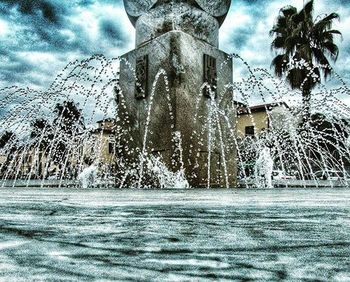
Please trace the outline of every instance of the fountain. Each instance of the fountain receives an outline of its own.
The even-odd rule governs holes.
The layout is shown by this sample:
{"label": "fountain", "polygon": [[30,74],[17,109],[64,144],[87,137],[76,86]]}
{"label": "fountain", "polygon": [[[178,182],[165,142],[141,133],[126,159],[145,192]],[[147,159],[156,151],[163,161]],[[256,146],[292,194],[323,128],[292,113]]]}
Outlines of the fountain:
{"label": "fountain", "polygon": [[[284,82],[263,69],[253,68],[237,54],[226,54],[218,49],[218,31],[230,6],[230,0],[124,0],[127,13],[136,30],[136,49],[118,58],[109,58],[99,55],[69,63],[47,88],[41,91],[13,86],[0,89],[0,270],[0,281],[103,281],[200,281],[204,280],[281,281],[350,281],[349,262],[349,209],[350,192],[347,180],[350,169],[350,107],[343,102],[350,96],[350,89],[335,72],[333,81],[338,87],[321,84],[312,90],[310,119],[304,117],[301,90],[291,90]],[[247,75],[241,77],[233,76],[233,67],[245,67]],[[264,189],[189,189],[196,187],[243,187]],[[41,1],[42,12],[49,12],[48,1]],[[328,187],[324,189],[289,189],[285,186],[312,188]]]}
{"label": "fountain", "polygon": [[[269,187],[276,186],[276,182],[270,178],[272,170],[283,171],[285,175],[297,178],[287,184],[293,186],[346,186],[350,168],[350,107],[342,101],[350,96],[350,89],[334,71],[334,76],[340,87],[334,88],[321,84],[314,89],[311,101],[311,118],[306,122],[302,122],[300,91],[290,89],[282,81],[263,69],[254,69],[237,54],[226,54],[218,49],[218,32],[230,6],[230,1],[149,1],[125,0],[125,8],[130,19],[136,28],[136,49],[120,57],[110,59],[100,55],[69,63],[45,91],[19,88],[15,86],[0,89],[1,100],[0,105],[1,120],[0,127],[0,177],[2,186],[105,186],[146,188],[229,187]],[[242,78],[233,77],[233,67],[240,64],[246,68],[248,75]],[[97,173],[93,184],[84,180]],[[89,164],[94,164],[93,174],[89,173]]]}
{"label": "fountain", "polygon": [[[143,167],[148,156],[160,156],[165,166],[174,172],[182,170],[192,187],[234,187],[236,182],[235,147],[230,142],[229,122],[223,112],[231,112],[230,123],[234,122],[234,111],[230,110],[233,104],[232,91],[226,85],[232,83],[232,58],[218,49],[218,32],[232,1],[150,1],[126,0],[125,5],[128,16],[136,28],[136,49],[121,57],[120,78],[120,89],[117,93],[118,109],[118,121],[121,136],[117,151],[119,159],[124,158],[128,166],[139,166],[139,188],[146,179]],[[181,150],[173,143],[175,132],[181,139]],[[135,181],[130,179],[129,183]]]}

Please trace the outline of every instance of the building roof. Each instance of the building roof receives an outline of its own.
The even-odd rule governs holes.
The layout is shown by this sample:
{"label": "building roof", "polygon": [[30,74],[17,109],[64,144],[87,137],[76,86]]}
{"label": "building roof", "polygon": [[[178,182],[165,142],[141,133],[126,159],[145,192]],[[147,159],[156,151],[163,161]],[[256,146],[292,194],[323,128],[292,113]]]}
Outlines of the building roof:
{"label": "building roof", "polygon": [[249,106],[245,105],[242,103],[237,104],[238,106],[237,111],[237,115],[243,115],[251,113],[264,112],[272,110],[274,108],[279,107],[283,107],[288,109],[290,107],[284,102],[272,102],[274,103],[269,103],[252,106],[248,107]]}
{"label": "building roof", "polygon": [[234,105],[236,105],[238,107],[248,107],[246,106],[248,105],[243,102],[236,100],[233,101]]}
{"label": "building roof", "polygon": [[116,121],[116,119],[114,118],[105,118],[107,119],[100,120],[95,123],[100,124],[104,123],[109,122],[115,123]]}
{"label": "building roof", "polygon": [[114,129],[106,128],[107,129],[101,128],[96,128],[98,129],[94,129],[90,131],[93,134],[102,134],[100,133],[107,134],[114,134],[115,132],[115,130]]}
{"label": "building roof", "polygon": [[101,132],[104,134],[113,134],[115,133],[116,125],[116,119],[112,118],[105,118],[107,119],[100,120],[96,122],[98,124],[98,128],[96,128],[89,131],[93,134],[101,134]]}

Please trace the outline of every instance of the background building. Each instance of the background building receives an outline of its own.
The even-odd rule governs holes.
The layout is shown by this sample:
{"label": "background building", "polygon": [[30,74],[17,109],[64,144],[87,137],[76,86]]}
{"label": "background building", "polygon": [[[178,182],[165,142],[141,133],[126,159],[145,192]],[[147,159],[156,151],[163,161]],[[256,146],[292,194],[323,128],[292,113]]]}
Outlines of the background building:
{"label": "background building", "polygon": [[115,119],[105,119],[97,122],[97,128],[83,134],[79,134],[73,137],[63,151],[62,161],[56,163],[52,156],[52,149],[49,142],[48,146],[43,146],[35,142],[24,145],[18,146],[16,150],[5,152],[0,151],[0,160],[1,174],[0,178],[15,179],[13,178],[26,179],[75,179],[84,168],[93,164],[97,165],[102,175],[114,173],[115,163]]}
{"label": "background building", "polygon": [[285,102],[264,104],[252,106],[250,107],[240,102],[236,102],[237,108],[237,112],[236,131],[238,139],[243,139],[246,137],[255,137],[267,130],[271,128],[272,125],[277,126],[285,125],[287,119],[282,116],[278,117],[278,114],[283,112],[285,113],[289,113],[289,108]]}
{"label": "background building", "polygon": [[111,166],[115,165],[116,158],[115,146],[116,123],[115,119],[108,118],[108,119],[101,120],[97,122],[98,127],[91,132],[92,137],[94,146],[93,147],[93,151],[97,162],[103,165]]}

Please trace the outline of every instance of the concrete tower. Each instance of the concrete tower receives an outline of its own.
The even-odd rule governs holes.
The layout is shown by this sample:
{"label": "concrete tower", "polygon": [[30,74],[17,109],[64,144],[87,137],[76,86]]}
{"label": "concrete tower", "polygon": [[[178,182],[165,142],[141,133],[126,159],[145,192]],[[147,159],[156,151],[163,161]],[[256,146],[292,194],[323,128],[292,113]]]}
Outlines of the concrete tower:
{"label": "concrete tower", "polygon": [[[124,0],[125,8],[130,20],[136,29],[136,49],[124,55],[121,62],[120,79],[121,96],[118,100],[120,104],[118,114],[121,126],[127,132],[120,144],[121,151],[127,147],[138,149],[127,152],[127,161],[138,162],[137,155],[143,150],[149,154],[160,155],[169,169],[175,171],[184,168],[187,179],[193,187],[211,186],[226,187],[235,185],[236,177],[236,151],[231,134],[233,130],[229,124],[234,124],[232,93],[226,86],[232,82],[232,61],[227,54],[218,49],[218,39],[219,29],[225,18],[232,0]],[[164,70],[158,81],[153,88],[156,77],[160,70]],[[145,133],[147,123],[149,131]],[[147,143],[143,142],[146,135]],[[211,85],[203,88],[203,85]]]}

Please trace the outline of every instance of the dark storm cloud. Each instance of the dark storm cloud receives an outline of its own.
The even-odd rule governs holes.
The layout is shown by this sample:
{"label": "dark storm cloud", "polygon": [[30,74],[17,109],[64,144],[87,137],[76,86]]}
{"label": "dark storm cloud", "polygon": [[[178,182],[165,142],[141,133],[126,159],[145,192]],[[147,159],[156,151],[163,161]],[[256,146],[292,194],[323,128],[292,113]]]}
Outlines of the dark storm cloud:
{"label": "dark storm cloud", "polygon": [[102,35],[106,38],[110,40],[115,42],[118,45],[123,45],[128,39],[127,35],[125,33],[120,26],[120,25],[117,24],[115,20],[109,19],[102,19],[100,23],[100,30]]}
{"label": "dark storm cloud", "polygon": [[31,67],[33,66],[25,62],[17,57],[14,52],[11,52],[2,46],[0,46],[0,58],[2,57],[6,57],[7,59],[7,63],[3,63],[1,67],[0,80],[3,80],[8,82],[12,82],[19,81],[20,83],[23,82],[23,76],[26,72],[30,72],[32,71]]}
{"label": "dark storm cloud", "polygon": [[[61,29],[65,28],[66,23],[64,18],[69,16],[69,10],[67,9],[65,1],[27,0],[4,0],[0,3],[1,11],[6,11],[7,18],[11,23],[16,25],[16,27],[21,28],[21,32],[16,37],[17,41],[7,42],[12,46],[11,50],[47,50],[51,51],[68,47],[66,38],[59,33]],[[28,44],[17,44],[23,41],[30,43]]]}
{"label": "dark storm cloud", "polygon": [[54,24],[56,25],[61,23],[62,19],[62,15],[66,14],[67,12],[64,2],[41,0],[2,0],[0,4],[2,6],[1,11],[6,10],[11,8],[15,8],[21,14],[26,16],[30,16],[34,21],[38,21],[41,25],[44,22],[50,24]]}
{"label": "dark storm cloud", "polygon": [[94,3],[96,1],[90,0],[83,0],[79,1],[79,4],[82,6],[88,6]]}
{"label": "dark storm cloud", "polygon": [[[15,18],[18,25],[23,27],[22,33],[19,36],[19,40],[24,39],[30,42],[30,46],[17,46],[20,48],[27,47],[28,50],[54,51],[69,51],[73,50],[78,51],[85,55],[93,54],[96,51],[93,45],[89,43],[89,34],[79,25],[71,23],[70,19],[75,16],[73,12],[69,7],[79,6],[76,2],[45,0],[4,0],[0,5],[10,10],[10,18]],[[123,37],[121,31],[117,32],[118,26],[109,24],[106,31],[102,34],[107,39],[116,39],[118,33],[120,41],[127,42],[127,38]],[[69,40],[68,36],[61,31],[66,30],[71,31],[75,38],[74,40]],[[78,2],[83,6],[89,6],[95,2],[90,1]],[[104,23],[109,22],[105,19],[102,19]]]}
{"label": "dark storm cloud", "polygon": [[[5,85],[30,83],[34,85],[43,86],[71,60],[82,59],[96,53],[102,53],[108,56],[116,56],[131,49],[134,38],[134,32],[124,11],[122,0],[0,0],[0,88]],[[302,5],[302,0],[233,0],[230,12],[221,30],[221,48],[230,53],[234,52],[243,56],[252,66],[269,68],[273,53],[270,48],[271,39],[269,32],[280,8],[290,4],[300,9]],[[337,66],[337,70],[346,77],[345,72],[350,72],[347,68],[350,63],[350,32],[348,28],[350,24],[350,0],[315,0],[315,6],[320,8],[316,13],[327,13],[334,11],[341,14],[341,24],[338,28],[343,32],[344,41],[340,43],[340,55]]]}
{"label": "dark storm cloud", "polygon": [[[31,82],[41,87],[40,83],[45,83],[47,79],[56,73],[67,63],[67,57],[83,59],[96,53],[107,53],[114,48],[125,48],[132,39],[126,35],[123,27],[113,14],[108,13],[109,7],[116,8],[121,7],[123,1],[99,0],[15,0],[0,0],[0,29],[3,22],[7,25],[8,30],[5,36],[0,33],[0,88],[7,85]],[[56,65],[52,65],[52,73],[47,73],[45,78],[45,72],[51,62],[41,61],[42,69],[33,58],[39,54],[48,54],[56,58]],[[95,23],[90,23],[92,18]],[[96,31],[93,30],[96,25]]]}
{"label": "dark storm cloud", "polygon": [[117,6],[122,6],[123,4],[123,0],[78,0],[78,4],[81,6],[89,6],[98,2],[100,3],[107,4],[111,4]]}
{"label": "dark storm cloud", "polygon": [[241,28],[237,28],[232,34],[232,35],[230,43],[234,46],[237,51],[238,48],[238,50],[245,46],[250,37],[250,36],[253,32],[252,33],[251,27],[239,27]]}

